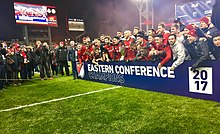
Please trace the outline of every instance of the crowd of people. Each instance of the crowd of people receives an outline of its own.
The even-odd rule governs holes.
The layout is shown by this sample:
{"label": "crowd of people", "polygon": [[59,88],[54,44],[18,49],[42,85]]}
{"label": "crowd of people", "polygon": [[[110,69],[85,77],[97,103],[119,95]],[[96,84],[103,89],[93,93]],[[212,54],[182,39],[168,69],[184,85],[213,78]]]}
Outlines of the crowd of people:
{"label": "crowd of people", "polygon": [[220,43],[219,41],[220,33],[217,28],[213,25],[208,17],[201,18],[199,26],[192,24],[184,25],[179,18],[175,19],[169,30],[166,30],[166,26],[164,22],[159,23],[157,29],[150,29],[146,32],[140,31],[138,27],[134,27],[133,31],[127,30],[123,31],[118,31],[116,36],[112,38],[110,36],[102,35],[98,38],[91,41],[89,37],[83,37],[83,44],[79,44],[77,47],[78,51],[78,58],[79,62],[86,61],[91,61],[93,63],[98,65],[101,60],[106,62],[113,61],[124,61],[128,62],[133,61],[149,61],[154,62],[158,61],[157,67],[160,68],[165,65],[169,61],[173,61],[171,68],[173,70],[183,63],[186,60],[196,60],[191,69],[193,71],[201,65],[201,63],[207,60],[215,60],[220,59]]}
{"label": "crowd of people", "polygon": [[112,62],[123,61],[130,62],[135,61],[154,62],[158,63],[156,67],[160,68],[166,66],[166,62],[172,61],[171,70],[174,70],[186,60],[195,60],[195,63],[191,66],[191,71],[195,71],[201,64],[207,60],[216,60],[220,59],[220,33],[217,28],[213,25],[208,17],[203,17],[200,21],[200,25],[192,24],[184,25],[179,18],[175,19],[169,30],[166,30],[166,26],[164,22],[159,23],[157,29],[150,29],[146,32],[141,30],[137,27],[134,27],[133,31],[129,30],[122,31],[118,31],[116,35],[112,38],[107,35],[100,35],[100,37],[92,40],[87,36],[83,38],[82,43],[75,43],[74,41],[68,40],[62,41],[50,47],[46,42],[36,41],[35,46],[20,45],[16,42],[9,45],[4,42],[0,44],[0,89],[2,89],[4,83],[15,86],[28,79],[32,79],[35,71],[39,71],[41,80],[47,79],[51,79],[59,73],[63,76],[64,74],[63,68],[65,68],[66,75],[69,76],[70,74],[68,62],[70,61],[72,65],[72,72],[74,80],[78,77],[77,70],[77,66],[80,67],[84,61],[90,61],[94,64],[99,65],[100,62]]}

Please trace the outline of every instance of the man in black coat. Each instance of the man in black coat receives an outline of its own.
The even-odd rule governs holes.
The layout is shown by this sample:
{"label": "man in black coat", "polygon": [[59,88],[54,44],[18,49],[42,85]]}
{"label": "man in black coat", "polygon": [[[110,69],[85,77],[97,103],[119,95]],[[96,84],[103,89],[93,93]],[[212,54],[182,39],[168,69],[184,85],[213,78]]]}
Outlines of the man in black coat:
{"label": "man in black coat", "polygon": [[49,61],[48,63],[49,57],[49,47],[48,49],[47,44],[45,41],[42,45],[41,42],[42,41],[36,41],[36,45],[37,47],[35,51],[36,56],[37,54],[38,60],[39,61],[37,61],[39,65],[40,70],[40,74],[41,80],[44,80],[45,74],[45,70],[46,72],[46,74],[49,79],[54,79],[51,76],[49,66]]}
{"label": "man in black coat", "polygon": [[187,45],[185,45],[185,47],[188,51],[190,55],[192,60],[196,60],[196,61],[192,66],[191,71],[195,71],[196,69],[196,68],[200,67],[203,62],[209,59],[209,48],[208,44],[207,39],[202,40],[198,38],[198,36],[195,30],[193,30],[189,32],[187,36],[188,36],[188,41],[189,41]]}
{"label": "man in black coat", "polygon": [[68,60],[68,50],[64,43],[65,42],[60,42],[59,45],[60,46],[56,51],[56,55],[57,61],[59,64],[59,68],[62,75],[62,76],[64,75],[63,68],[64,67],[65,67],[65,71],[67,76],[69,76]]}

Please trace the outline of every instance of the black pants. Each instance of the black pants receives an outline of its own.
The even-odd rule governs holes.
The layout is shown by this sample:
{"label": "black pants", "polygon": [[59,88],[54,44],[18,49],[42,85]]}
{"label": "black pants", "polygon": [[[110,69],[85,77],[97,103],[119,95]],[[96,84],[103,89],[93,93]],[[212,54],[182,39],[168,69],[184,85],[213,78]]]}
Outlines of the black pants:
{"label": "black pants", "polygon": [[58,66],[54,64],[51,65],[52,73],[54,75],[58,75]]}
{"label": "black pants", "polygon": [[0,89],[3,89],[3,87],[5,76],[5,66],[4,68],[5,65],[4,64],[0,64]]}
{"label": "black pants", "polygon": [[60,72],[63,76],[64,75],[63,68],[64,67],[65,67],[65,71],[67,76],[69,76],[69,72],[68,63],[67,61],[60,61],[59,64],[60,69],[59,67],[60,71]]}
{"label": "black pants", "polygon": [[20,74],[22,81],[23,81],[27,79],[27,73],[28,71],[27,64],[22,63],[21,66],[21,70]]}
{"label": "black pants", "polygon": [[73,77],[74,79],[78,78],[78,74],[77,70],[76,61],[72,61],[71,64],[72,62],[72,71]]}
{"label": "black pants", "polygon": [[39,63],[40,73],[40,77],[43,78],[45,77],[45,72],[47,76],[49,79],[51,77],[49,67],[48,62],[44,62],[40,64]]}

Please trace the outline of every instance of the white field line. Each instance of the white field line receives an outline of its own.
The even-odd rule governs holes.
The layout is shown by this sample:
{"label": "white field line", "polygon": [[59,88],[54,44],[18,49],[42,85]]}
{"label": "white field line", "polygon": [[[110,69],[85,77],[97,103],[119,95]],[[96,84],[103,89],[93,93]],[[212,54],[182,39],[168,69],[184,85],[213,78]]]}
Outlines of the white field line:
{"label": "white field line", "polygon": [[12,108],[1,110],[0,109],[0,113],[2,112],[6,112],[14,110],[22,109],[23,108],[30,107],[38,105],[45,104],[47,103],[60,101],[69,99],[81,96],[83,96],[91,94],[100,92],[119,88],[122,86],[116,86],[114,87],[103,89],[98,90],[85,93],[74,95],[66,97],[54,99],[50,100],[37,103],[29,104],[25,105]]}

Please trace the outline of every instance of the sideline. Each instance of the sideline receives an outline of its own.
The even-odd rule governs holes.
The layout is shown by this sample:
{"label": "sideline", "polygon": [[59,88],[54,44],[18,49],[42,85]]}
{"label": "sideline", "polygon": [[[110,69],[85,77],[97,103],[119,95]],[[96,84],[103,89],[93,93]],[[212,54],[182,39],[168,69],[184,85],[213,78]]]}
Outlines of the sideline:
{"label": "sideline", "polygon": [[81,96],[83,96],[91,94],[100,92],[105,91],[106,91],[119,88],[122,86],[116,86],[114,87],[103,89],[98,90],[85,93],[74,95],[66,97],[54,99],[50,100],[37,103],[29,104],[25,105],[12,108],[1,110],[0,109],[0,113],[4,112],[13,111],[11,110],[16,110],[20,109],[34,106],[48,103],[53,102],[61,101],[64,100],[73,98]]}

